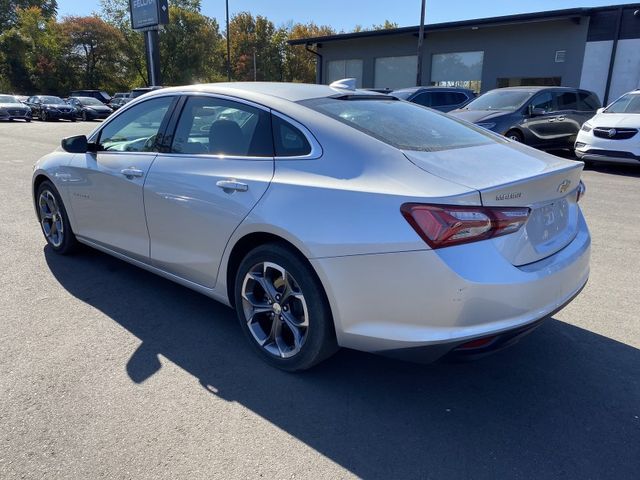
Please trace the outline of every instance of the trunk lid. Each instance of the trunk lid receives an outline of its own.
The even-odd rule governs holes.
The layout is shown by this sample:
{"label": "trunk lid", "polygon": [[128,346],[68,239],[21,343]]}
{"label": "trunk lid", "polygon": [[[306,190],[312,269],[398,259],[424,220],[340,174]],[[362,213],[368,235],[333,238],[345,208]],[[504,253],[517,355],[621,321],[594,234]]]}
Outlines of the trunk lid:
{"label": "trunk lid", "polygon": [[515,233],[490,240],[511,263],[517,266],[535,262],[555,253],[571,242],[577,233],[578,223],[577,189],[583,167],[582,163],[556,157],[521,145],[495,143],[495,144],[436,152],[404,151],[408,159],[420,168],[430,173],[479,191],[483,205],[511,207],[524,206],[531,208],[531,213],[525,226]]}

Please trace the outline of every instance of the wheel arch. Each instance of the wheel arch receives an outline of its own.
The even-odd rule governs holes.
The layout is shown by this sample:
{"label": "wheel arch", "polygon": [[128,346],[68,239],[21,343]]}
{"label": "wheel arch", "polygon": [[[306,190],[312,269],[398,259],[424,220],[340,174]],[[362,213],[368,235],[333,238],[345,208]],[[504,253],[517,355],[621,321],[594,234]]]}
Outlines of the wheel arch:
{"label": "wheel arch", "polygon": [[51,178],[41,171],[37,173],[33,176],[32,187],[32,195],[33,205],[37,214],[37,197],[36,199],[38,189],[44,181],[48,181],[55,185],[55,184]]}

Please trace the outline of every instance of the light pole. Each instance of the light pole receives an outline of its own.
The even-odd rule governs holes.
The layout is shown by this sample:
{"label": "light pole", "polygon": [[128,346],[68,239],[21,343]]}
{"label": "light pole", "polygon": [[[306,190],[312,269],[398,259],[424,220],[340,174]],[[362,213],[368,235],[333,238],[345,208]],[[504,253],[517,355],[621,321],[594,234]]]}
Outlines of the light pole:
{"label": "light pole", "polygon": [[227,56],[227,71],[228,81],[231,81],[231,71],[230,50],[230,42],[229,19],[229,4],[228,0],[226,0],[226,34]]}
{"label": "light pole", "polygon": [[417,67],[416,86],[422,86],[422,71],[423,49],[424,25],[425,16],[426,0],[422,0],[421,8],[421,12],[419,32],[418,40],[417,59]]}

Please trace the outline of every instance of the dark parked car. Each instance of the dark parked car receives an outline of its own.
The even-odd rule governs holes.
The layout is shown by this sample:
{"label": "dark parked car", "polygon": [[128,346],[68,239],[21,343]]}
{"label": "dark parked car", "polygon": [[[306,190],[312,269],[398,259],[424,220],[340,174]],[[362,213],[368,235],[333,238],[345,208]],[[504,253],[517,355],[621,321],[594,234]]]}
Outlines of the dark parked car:
{"label": "dark parked car", "polygon": [[8,120],[21,119],[27,122],[31,122],[31,109],[17,100],[15,96],[0,94],[0,120]]}
{"label": "dark parked car", "polygon": [[471,102],[463,108],[450,112],[452,116],[471,122],[519,142],[542,149],[572,149],[578,132],[583,123],[595,115],[596,111],[601,105],[597,95],[589,91],[563,87],[509,87],[489,91]]}
{"label": "dark parked car", "polygon": [[116,110],[125,104],[126,104],[129,98],[129,92],[119,92],[114,94],[109,103],[109,105],[114,111]]}
{"label": "dark parked car", "polygon": [[39,95],[28,97],[27,104],[31,109],[33,117],[38,117],[40,120],[45,121],[63,119],[69,120],[75,123],[76,117],[75,108],[68,104],[60,98],[55,96]]}
{"label": "dark parked car", "polygon": [[412,87],[392,91],[391,94],[399,98],[444,112],[448,112],[461,107],[468,103],[475,98],[475,94],[472,90],[461,88],[437,87]]}
{"label": "dark parked car", "polygon": [[141,87],[133,89],[131,91],[127,100],[128,101],[129,101],[151,91],[157,90],[162,88],[164,87],[158,86],[153,86],[149,87]]}
{"label": "dark parked car", "polygon": [[94,98],[90,97],[70,97],[67,101],[67,103],[75,108],[76,116],[85,121],[100,119],[106,119],[113,111],[113,109]]}
{"label": "dark parked car", "polygon": [[97,90],[83,89],[85,90],[77,90],[70,93],[69,97],[90,97],[95,98],[104,104],[108,104],[111,100],[111,96],[105,91]]}

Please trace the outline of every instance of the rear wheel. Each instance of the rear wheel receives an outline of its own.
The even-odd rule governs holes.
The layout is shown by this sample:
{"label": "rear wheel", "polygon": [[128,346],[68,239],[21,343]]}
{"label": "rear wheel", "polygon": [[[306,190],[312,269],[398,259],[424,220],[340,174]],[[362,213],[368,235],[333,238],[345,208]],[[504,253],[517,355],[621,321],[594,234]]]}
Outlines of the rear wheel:
{"label": "rear wheel", "polygon": [[45,122],[48,121],[48,117],[45,111],[42,111],[40,114],[40,119]]}
{"label": "rear wheel", "polygon": [[84,121],[88,121],[87,115],[86,111],[82,111],[82,120]]}
{"label": "rear wheel", "polygon": [[41,183],[37,190],[36,197],[38,217],[45,238],[50,247],[57,253],[64,255],[72,252],[77,246],[77,241],[69,223],[66,210],[57,190],[53,184],[48,180]]}
{"label": "rear wheel", "polygon": [[515,130],[509,130],[504,136],[511,140],[517,142],[522,143],[524,139],[522,135],[519,131]]}
{"label": "rear wheel", "polygon": [[271,365],[286,371],[298,371],[307,369],[332,355],[338,348],[330,309],[321,285],[314,272],[304,259],[284,246],[273,243],[261,246],[249,252],[240,265],[235,279],[235,305],[239,321],[250,342],[261,357]]}

